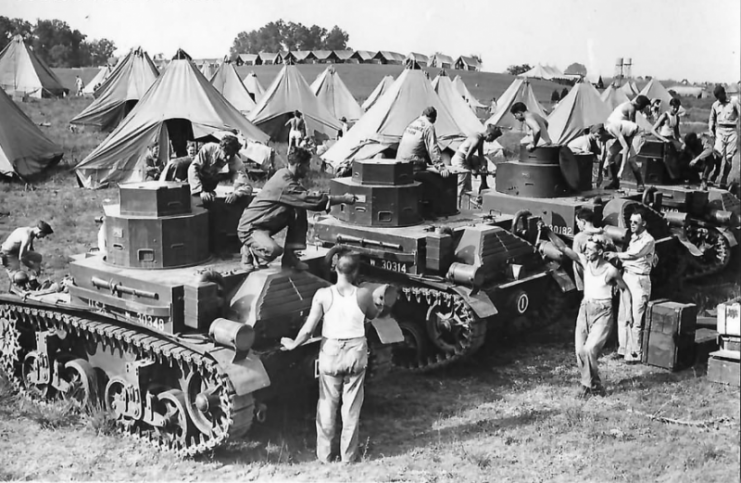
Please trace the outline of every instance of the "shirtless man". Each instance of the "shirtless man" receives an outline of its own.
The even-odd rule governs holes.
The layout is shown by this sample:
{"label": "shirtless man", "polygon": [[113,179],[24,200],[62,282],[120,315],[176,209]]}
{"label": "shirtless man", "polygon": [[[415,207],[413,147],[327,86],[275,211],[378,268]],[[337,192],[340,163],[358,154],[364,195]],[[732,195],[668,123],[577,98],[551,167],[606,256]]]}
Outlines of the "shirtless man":
{"label": "shirtless man", "polygon": [[36,238],[41,239],[53,233],[51,226],[47,223],[43,221],[39,221],[36,226],[21,227],[14,230],[0,247],[0,257],[2,264],[6,269],[8,276],[12,282],[16,273],[22,271],[26,271],[30,281],[34,281],[40,273],[42,258],[41,254],[35,252],[33,243]]}
{"label": "shirtless man", "polygon": [[552,141],[549,136],[548,131],[548,124],[546,120],[538,114],[530,112],[525,104],[521,102],[516,102],[509,110],[517,120],[524,123],[530,135],[521,140],[521,144],[526,144],[529,152],[534,151],[539,145],[544,146],[551,145]]}
{"label": "shirtless man", "polygon": [[300,111],[296,110],[292,118],[287,121],[285,125],[289,127],[288,147],[289,151],[293,147],[299,147],[303,138],[307,136],[305,122]]}
{"label": "shirtless man", "polygon": [[481,174],[481,184],[479,188],[479,194],[483,189],[488,189],[487,176],[487,160],[484,156],[483,147],[485,142],[492,142],[502,135],[501,129],[491,125],[487,125],[485,133],[475,133],[468,137],[459,147],[451,161],[451,165],[459,171],[458,176],[458,204],[460,208],[463,193],[472,189],[472,176]]}
{"label": "shirtless man", "polygon": [[605,124],[606,129],[611,122],[628,121],[636,123],[636,113],[641,112],[650,105],[650,100],[645,95],[640,95],[631,101],[627,101],[618,105],[609,116]]}

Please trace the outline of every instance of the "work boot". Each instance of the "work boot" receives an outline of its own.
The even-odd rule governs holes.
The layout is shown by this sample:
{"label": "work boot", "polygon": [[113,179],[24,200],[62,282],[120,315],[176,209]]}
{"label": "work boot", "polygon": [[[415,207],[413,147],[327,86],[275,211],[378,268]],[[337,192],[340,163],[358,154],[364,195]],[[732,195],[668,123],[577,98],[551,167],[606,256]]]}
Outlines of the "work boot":
{"label": "work boot", "polygon": [[592,396],[606,397],[606,391],[602,385],[600,384],[596,384],[591,388],[590,392]]}
{"label": "work boot", "polygon": [[283,255],[281,261],[281,266],[284,268],[291,268],[298,271],[306,271],[310,268],[306,263],[302,262],[296,254],[296,253],[291,250],[286,250]]}
{"label": "work boot", "polygon": [[576,393],[576,397],[579,399],[588,399],[591,397],[592,393],[591,388],[581,385],[580,386]]}

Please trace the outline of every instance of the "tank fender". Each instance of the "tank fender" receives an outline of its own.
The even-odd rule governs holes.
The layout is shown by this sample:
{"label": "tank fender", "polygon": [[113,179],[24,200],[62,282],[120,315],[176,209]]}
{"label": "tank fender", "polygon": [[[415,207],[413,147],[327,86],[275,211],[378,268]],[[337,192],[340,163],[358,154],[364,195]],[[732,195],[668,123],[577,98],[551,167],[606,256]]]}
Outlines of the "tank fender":
{"label": "tank fender", "polygon": [[716,228],[726,239],[729,243],[730,248],[737,246],[738,242],[735,236],[731,230],[727,227],[716,227]]}
{"label": "tank fender", "polygon": [[237,395],[241,396],[249,394],[266,387],[270,386],[271,382],[266,370],[258,355],[253,352],[243,355],[227,348],[222,347],[218,347],[207,352],[215,359],[222,370],[228,377]]}
{"label": "tank fender", "polygon": [[390,344],[402,342],[404,341],[404,336],[398,323],[391,315],[388,315],[372,319],[370,323],[375,330],[382,344]]}
{"label": "tank fender", "polygon": [[571,278],[566,271],[562,268],[556,268],[551,271],[551,275],[558,284],[563,294],[576,290],[576,286]]}
{"label": "tank fender", "polygon": [[496,315],[498,312],[497,308],[486,293],[482,291],[476,291],[468,287],[462,286],[453,286],[452,289],[461,296],[479,318],[484,319]]}
{"label": "tank fender", "polygon": [[692,256],[698,257],[703,255],[703,251],[699,249],[696,245],[689,240],[686,234],[683,229],[679,228],[672,228],[671,231],[672,233],[677,239],[687,250]]}

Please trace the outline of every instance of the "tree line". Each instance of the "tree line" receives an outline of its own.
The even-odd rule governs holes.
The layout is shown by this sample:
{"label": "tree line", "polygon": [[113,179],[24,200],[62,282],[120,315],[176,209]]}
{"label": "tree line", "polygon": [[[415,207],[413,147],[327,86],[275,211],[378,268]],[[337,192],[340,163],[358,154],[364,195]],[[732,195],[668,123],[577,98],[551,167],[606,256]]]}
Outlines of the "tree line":
{"label": "tree line", "polygon": [[87,40],[87,36],[76,29],[71,29],[67,23],[58,19],[44,20],[38,19],[35,24],[19,18],[11,19],[0,15],[0,51],[5,48],[16,34],[20,34],[28,45],[32,47],[37,56],[51,67],[80,67],[105,65],[116,49],[114,42],[105,38]]}
{"label": "tree line", "polygon": [[282,20],[271,22],[258,29],[247,32],[240,32],[236,37],[230,50],[231,57],[235,58],[238,54],[257,54],[261,52],[267,52],[276,53],[282,51],[311,50],[343,50],[348,49],[349,34],[336,25],[330,30],[316,25],[306,26],[300,23],[286,22]]}

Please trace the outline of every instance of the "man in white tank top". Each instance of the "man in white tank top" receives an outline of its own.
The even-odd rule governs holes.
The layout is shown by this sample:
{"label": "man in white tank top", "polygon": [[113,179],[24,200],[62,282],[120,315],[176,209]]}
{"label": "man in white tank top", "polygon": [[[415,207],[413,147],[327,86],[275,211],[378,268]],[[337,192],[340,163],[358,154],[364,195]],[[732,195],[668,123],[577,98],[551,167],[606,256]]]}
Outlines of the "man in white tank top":
{"label": "man in white tank top", "polygon": [[567,247],[563,241],[541,222],[540,229],[561,252],[583,267],[584,285],[584,295],[577,318],[575,334],[575,347],[577,362],[581,375],[579,397],[587,397],[594,395],[604,396],[606,394],[599,375],[598,366],[598,357],[611,331],[613,319],[613,308],[612,297],[614,285],[624,292],[629,290],[618,270],[604,259],[604,242],[594,237],[587,240],[585,254],[580,254]]}
{"label": "man in white tank top", "polygon": [[365,372],[368,361],[368,347],[365,335],[365,321],[376,317],[383,308],[387,286],[381,286],[372,293],[366,289],[355,286],[353,282],[357,275],[360,263],[357,254],[346,251],[339,253],[335,269],[338,279],[336,284],[330,287],[319,289],[314,296],[310,313],[295,340],[286,337],[281,340],[284,350],[292,350],[306,342],[311,336],[320,320],[322,320],[322,339],[319,357],[319,399],[317,407],[317,458],[323,462],[330,462],[333,458],[332,446],[335,438],[337,409],[342,398],[342,428],[340,442],[340,456],[343,463],[350,463],[356,461],[359,438],[359,418],[364,396],[364,386]]}

